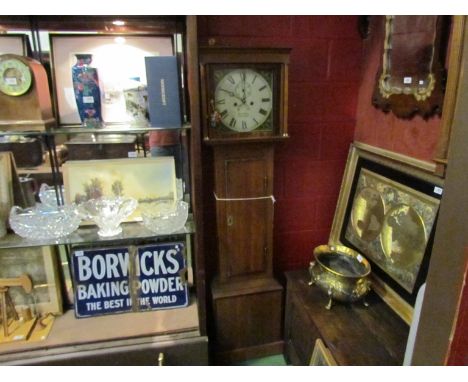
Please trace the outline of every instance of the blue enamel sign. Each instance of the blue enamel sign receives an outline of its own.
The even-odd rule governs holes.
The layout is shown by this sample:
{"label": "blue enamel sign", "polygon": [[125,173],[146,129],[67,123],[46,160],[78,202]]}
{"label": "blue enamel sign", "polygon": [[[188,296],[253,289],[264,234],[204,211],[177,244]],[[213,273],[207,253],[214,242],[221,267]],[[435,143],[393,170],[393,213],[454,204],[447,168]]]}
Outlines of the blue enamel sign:
{"label": "blue enamel sign", "polygon": [[139,273],[138,293],[140,310],[151,309],[161,309],[188,306],[188,289],[186,284],[181,277],[185,272],[185,259],[183,255],[184,247],[182,243],[172,243],[170,244],[161,244],[138,247],[139,270],[137,267],[137,274]]}
{"label": "blue enamel sign", "polygon": [[185,272],[184,243],[165,243],[142,246],[137,248],[133,270],[133,283],[130,271],[130,257],[128,248],[124,247],[97,249],[75,250],[72,256],[72,263],[75,286],[75,313],[78,318],[98,315],[136,311],[174,308],[188,306],[188,288],[183,277]]}

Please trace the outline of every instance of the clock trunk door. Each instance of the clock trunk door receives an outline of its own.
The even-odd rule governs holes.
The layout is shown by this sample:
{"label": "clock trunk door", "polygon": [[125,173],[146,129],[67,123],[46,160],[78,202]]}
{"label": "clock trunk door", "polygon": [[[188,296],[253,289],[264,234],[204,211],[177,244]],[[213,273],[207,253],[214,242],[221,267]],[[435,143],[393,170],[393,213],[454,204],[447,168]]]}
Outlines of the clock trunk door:
{"label": "clock trunk door", "polygon": [[269,145],[261,145],[229,146],[215,148],[216,178],[216,192],[219,199],[235,199],[226,201],[218,200],[217,207],[220,271],[220,276],[223,281],[244,276],[256,276],[263,277],[272,275],[272,239],[273,217],[273,202],[269,197],[272,193],[273,165],[273,148]]}

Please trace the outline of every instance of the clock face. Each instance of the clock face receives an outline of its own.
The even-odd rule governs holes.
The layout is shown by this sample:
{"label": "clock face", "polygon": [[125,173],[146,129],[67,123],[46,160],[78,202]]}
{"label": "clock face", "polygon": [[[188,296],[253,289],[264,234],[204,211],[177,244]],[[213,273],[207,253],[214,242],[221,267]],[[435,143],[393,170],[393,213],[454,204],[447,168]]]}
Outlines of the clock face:
{"label": "clock face", "polygon": [[220,122],[224,126],[233,131],[238,132],[250,132],[259,129],[271,129],[271,117],[273,106],[272,79],[271,73],[258,71],[246,68],[240,68],[236,69],[215,71],[214,76],[215,81],[214,100],[214,109],[218,113]]}
{"label": "clock face", "polygon": [[32,77],[30,68],[20,60],[12,58],[6,59],[0,62],[0,91],[7,95],[14,96],[19,96],[25,94],[30,88],[32,84]]}

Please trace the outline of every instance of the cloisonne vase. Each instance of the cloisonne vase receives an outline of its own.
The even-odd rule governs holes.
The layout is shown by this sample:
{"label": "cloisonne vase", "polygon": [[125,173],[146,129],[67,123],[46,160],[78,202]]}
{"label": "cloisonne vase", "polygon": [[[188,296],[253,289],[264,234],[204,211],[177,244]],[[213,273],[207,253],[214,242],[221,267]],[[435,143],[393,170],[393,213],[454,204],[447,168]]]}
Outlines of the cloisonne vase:
{"label": "cloisonne vase", "polygon": [[72,68],[72,76],[74,92],[78,110],[82,124],[86,127],[101,127],[102,123],[101,108],[101,97],[97,69],[90,66],[92,59],[92,54],[75,54],[77,61]]}

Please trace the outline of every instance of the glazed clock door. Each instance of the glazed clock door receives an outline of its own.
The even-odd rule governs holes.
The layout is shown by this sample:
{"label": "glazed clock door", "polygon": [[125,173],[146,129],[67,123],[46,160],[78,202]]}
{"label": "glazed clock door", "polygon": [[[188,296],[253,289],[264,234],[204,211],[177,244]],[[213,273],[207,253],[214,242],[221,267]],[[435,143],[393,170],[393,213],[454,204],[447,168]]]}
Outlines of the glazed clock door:
{"label": "glazed clock door", "polygon": [[219,146],[215,148],[216,186],[216,194],[219,199],[229,199],[217,201],[217,214],[220,278],[223,281],[233,280],[242,276],[251,276],[266,277],[272,275],[272,240],[273,218],[273,201],[268,196],[272,195],[273,163],[273,145],[255,145],[240,146],[236,145]]}

